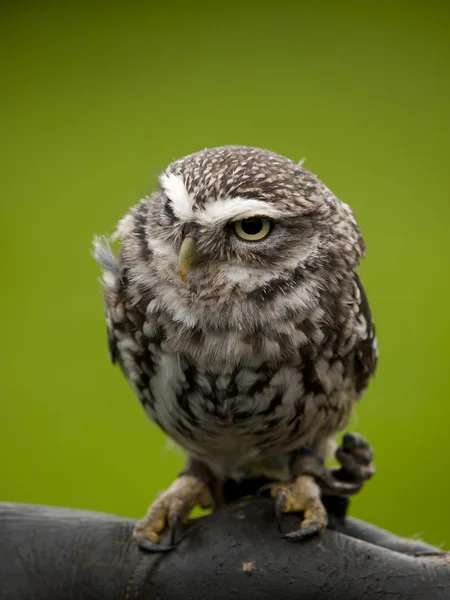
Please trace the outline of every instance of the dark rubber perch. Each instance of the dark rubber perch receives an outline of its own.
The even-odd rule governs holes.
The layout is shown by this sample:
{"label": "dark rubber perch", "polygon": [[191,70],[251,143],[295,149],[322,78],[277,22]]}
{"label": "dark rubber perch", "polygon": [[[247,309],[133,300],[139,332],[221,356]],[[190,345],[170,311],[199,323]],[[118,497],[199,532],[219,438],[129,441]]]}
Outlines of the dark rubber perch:
{"label": "dark rubber perch", "polygon": [[[174,551],[164,554],[152,554],[139,550],[132,538],[134,521],[110,515],[76,510],[17,504],[0,504],[0,599],[5,600],[138,600],[186,600],[213,599],[306,600],[310,599],[357,600],[413,598],[417,600],[450,599],[450,556],[426,544],[397,537],[376,527],[351,518],[335,520],[336,531],[328,530],[320,537],[299,543],[292,543],[281,537],[274,518],[273,501],[264,498],[236,502],[207,517],[195,520],[181,530],[179,543]],[[284,516],[287,532],[298,526],[298,516]]]}

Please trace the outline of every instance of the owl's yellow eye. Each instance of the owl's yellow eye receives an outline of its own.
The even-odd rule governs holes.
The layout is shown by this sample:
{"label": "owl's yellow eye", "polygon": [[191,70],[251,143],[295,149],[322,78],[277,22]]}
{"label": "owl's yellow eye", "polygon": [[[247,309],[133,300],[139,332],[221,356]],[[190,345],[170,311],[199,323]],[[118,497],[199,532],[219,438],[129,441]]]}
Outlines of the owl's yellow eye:
{"label": "owl's yellow eye", "polygon": [[268,219],[261,217],[254,217],[234,222],[234,229],[237,235],[242,239],[249,241],[258,241],[263,239],[270,233],[272,226],[272,222]]}

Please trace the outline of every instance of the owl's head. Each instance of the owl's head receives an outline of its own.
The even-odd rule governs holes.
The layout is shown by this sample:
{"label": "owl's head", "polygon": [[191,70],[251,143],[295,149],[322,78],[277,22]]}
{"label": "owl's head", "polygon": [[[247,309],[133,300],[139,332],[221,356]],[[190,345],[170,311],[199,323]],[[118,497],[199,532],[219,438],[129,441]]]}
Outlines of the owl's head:
{"label": "owl's head", "polygon": [[154,293],[158,289],[163,297],[208,303],[215,307],[221,304],[275,302],[278,297],[287,298],[291,293],[304,296],[306,303],[332,282],[338,282],[354,269],[363,253],[363,242],[351,210],[337,199],[316,177],[294,161],[267,150],[237,146],[226,146],[202,151],[173,162],[160,177],[160,188],[131,210],[119,224],[117,236],[122,239],[121,260],[128,275],[143,292]]}

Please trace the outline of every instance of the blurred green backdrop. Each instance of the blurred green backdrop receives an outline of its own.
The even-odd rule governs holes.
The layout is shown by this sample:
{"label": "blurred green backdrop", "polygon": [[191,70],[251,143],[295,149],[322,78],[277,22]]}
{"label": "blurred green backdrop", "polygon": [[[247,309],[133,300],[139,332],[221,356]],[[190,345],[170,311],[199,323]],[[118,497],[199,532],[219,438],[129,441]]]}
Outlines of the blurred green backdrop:
{"label": "blurred green backdrop", "polygon": [[173,159],[202,148],[229,143],[264,146],[297,159],[306,156],[306,165],[355,210],[366,239],[369,255],[361,269],[378,327],[381,356],[377,378],[360,404],[352,427],[369,437],[376,450],[377,475],[352,505],[353,514],[404,535],[419,535],[430,542],[450,546],[449,492],[450,408],[448,387],[450,326],[449,227],[450,48],[447,11],[442,3],[279,3],[251,7],[233,0],[223,4],[101,4],[55,7],[20,3],[2,6],[0,35],[3,81],[1,100],[1,343],[0,499],[72,506],[140,517],[158,489],[168,486],[182,464],[182,458],[146,418],[119,370],[108,363],[98,269],[89,255],[93,234],[111,231],[126,209],[155,187],[157,174]]}

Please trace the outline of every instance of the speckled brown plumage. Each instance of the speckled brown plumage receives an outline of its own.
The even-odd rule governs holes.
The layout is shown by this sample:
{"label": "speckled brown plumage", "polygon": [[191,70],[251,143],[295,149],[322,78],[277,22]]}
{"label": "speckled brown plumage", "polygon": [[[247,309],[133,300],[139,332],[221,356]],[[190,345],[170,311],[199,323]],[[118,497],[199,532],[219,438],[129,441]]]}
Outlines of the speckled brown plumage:
{"label": "speckled brown plumage", "polygon": [[[195,459],[206,465],[219,478],[239,478],[256,471],[284,472],[291,452],[306,446],[325,456],[336,433],[347,425],[354,402],[363,393],[376,365],[376,340],[368,303],[356,270],[365,248],[351,209],[336,198],[315,176],[293,161],[266,150],[230,146],[202,151],[173,162],[160,178],[160,188],[132,209],[119,224],[117,235],[122,243],[117,261],[105,240],[96,242],[96,257],[104,269],[104,285],[110,349],[113,361],[119,363],[150,418]],[[235,234],[234,222],[256,216],[270,220],[271,233],[259,241],[244,241]],[[186,236],[195,240],[196,255],[184,282],[179,276],[177,255]]]}

